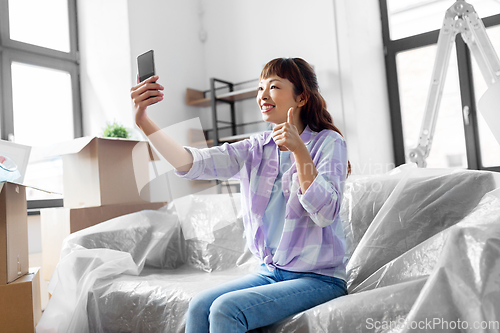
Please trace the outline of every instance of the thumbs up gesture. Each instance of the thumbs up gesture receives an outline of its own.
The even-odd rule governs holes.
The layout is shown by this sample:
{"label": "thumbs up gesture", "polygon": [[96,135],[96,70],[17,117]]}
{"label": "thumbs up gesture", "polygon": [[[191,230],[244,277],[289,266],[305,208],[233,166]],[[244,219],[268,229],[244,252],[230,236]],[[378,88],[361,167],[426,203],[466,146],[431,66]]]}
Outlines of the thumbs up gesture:
{"label": "thumbs up gesture", "polygon": [[277,145],[281,148],[283,147],[292,152],[296,151],[299,147],[304,146],[304,144],[298,132],[293,116],[293,108],[288,109],[287,122],[279,124],[274,127],[272,135],[273,139]]}

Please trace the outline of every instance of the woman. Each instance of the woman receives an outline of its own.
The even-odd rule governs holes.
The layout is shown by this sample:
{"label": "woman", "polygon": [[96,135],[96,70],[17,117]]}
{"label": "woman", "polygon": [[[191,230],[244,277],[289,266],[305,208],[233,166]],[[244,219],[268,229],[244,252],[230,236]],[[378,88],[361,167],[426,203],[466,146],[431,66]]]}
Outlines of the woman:
{"label": "woman", "polygon": [[162,86],[157,83],[158,77],[153,77],[131,88],[136,114],[136,122],[160,152],[176,169],[179,176],[191,179],[220,179],[239,178],[241,183],[243,218],[247,243],[250,250],[262,263],[258,271],[248,276],[204,292],[194,297],[189,306],[186,323],[186,332],[243,332],[267,325],[335,298],[346,294],[345,240],[339,216],[343,185],[350,168],[347,158],[346,144],[339,130],[334,126],[318,87],[316,76],[311,66],[300,58],[285,59],[279,58],[269,62],[261,71],[257,100],[264,120],[276,125],[272,131],[235,143],[205,149],[183,148],[157,127],[146,115],[147,106],[163,99]]}

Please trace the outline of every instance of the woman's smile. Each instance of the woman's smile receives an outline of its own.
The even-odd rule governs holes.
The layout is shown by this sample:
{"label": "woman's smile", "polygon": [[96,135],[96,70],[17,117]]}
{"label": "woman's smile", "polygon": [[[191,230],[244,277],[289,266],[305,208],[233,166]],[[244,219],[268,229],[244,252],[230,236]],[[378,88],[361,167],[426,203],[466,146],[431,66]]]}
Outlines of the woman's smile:
{"label": "woman's smile", "polygon": [[275,108],[275,106],[271,104],[267,103],[263,103],[261,106],[261,111],[262,113],[266,113],[270,111]]}

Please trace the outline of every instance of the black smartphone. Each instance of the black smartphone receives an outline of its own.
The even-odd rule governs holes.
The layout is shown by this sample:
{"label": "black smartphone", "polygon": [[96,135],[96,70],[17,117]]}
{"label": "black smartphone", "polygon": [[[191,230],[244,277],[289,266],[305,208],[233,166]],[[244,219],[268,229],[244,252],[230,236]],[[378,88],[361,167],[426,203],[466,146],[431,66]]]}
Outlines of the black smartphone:
{"label": "black smartphone", "polygon": [[142,54],[137,57],[138,69],[139,78],[139,82],[142,82],[150,77],[155,75],[154,53],[153,49]]}

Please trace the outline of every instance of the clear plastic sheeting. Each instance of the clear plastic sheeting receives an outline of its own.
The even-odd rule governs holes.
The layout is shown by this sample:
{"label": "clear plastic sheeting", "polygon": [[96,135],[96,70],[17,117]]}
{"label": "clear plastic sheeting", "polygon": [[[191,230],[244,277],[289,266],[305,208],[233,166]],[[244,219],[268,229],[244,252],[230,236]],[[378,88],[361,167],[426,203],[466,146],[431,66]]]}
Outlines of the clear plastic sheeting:
{"label": "clear plastic sheeting", "polygon": [[[64,240],[60,261],[53,274],[48,290],[52,296],[37,327],[37,332],[182,332],[184,325],[182,318],[188,303],[194,294],[210,286],[227,281],[254,270],[258,264],[246,249],[241,215],[236,215],[240,209],[240,194],[226,195],[191,195],[180,199],[156,211],[143,211],[115,218],[72,234]],[[192,228],[205,220],[211,228]],[[188,229],[189,239],[184,238],[184,227]]]}
{"label": "clear plastic sheeting", "polygon": [[[368,218],[361,222],[357,220],[351,219],[350,227],[354,229],[353,234],[361,238],[355,249],[347,266],[350,291],[389,261],[401,255],[430,237],[459,222],[473,210],[484,195],[496,187],[493,174],[488,172],[452,171],[444,172],[434,169],[408,169],[394,187],[394,182],[379,179],[381,192],[391,194],[382,202],[376,199],[384,199],[385,195],[376,196],[369,208],[360,199],[347,209],[352,211],[351,215],[356,215],[359,210]],[[365,213],[367,209],[374,216],[370,223],[370,213]],[[356,223],[362,226],[356,231]],[[365,224],[369,224],[365,232],[363,229]],[[384,202],[377,212],[376,207]],[[358,195],[352,192],[347,195]],[[375,185],[370,181],[372,187]]]}
{"label": "clear plastic sheeting", "polygon": [[[350,258],[347,266],[349,295],[333,300],[254,332],[384,332],[441,331],[498,332],[500,328],[500,197],[500,178],[496,173],[464,170],[419,169],[406,165],[380,176],[350,177],[346,183],[341,210]],[[246,248],[240,212],[239,195],[192,195],[177,200],[157,211],[144,211],[117,218],[73,234],[66,238],[61,258],[49,286],[52,297],[37,328],[37,332],[183,332],[186,311],[190,299],[200,291],[237,278],[254,270],[258,265]]]}
{"label": "clear plastic sheeting", "polygon": [[[365,178],[354,181],[357,185],[349,184],[342,212],[349,216],[370,217],[373,221],[352,220],[344,227],[352,245],[359,241],[348,265],[349,295],[331,301],[265,328],[261,332],[457,332],[500,332],[500,200],[499,175],[487,172],[414,169],[402,168],[387,176]],[[372,180],[383,183],[380,193],[349,192],[364,182],[370,183],[369,188],[373,189]],[[408,200],[405,191],[416,188],[421,188],[412,194],[413,200]],[[368,198],[376,199],[363,207],[358,206]],[[393,259],[395,252],[399,252],[408,248]],[[380,267],[372,274],[373,267]],[[359,278],[363,274],[366,278]]]}

